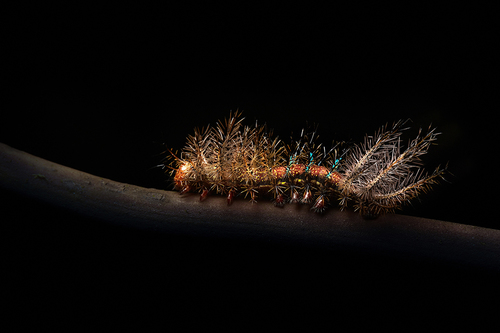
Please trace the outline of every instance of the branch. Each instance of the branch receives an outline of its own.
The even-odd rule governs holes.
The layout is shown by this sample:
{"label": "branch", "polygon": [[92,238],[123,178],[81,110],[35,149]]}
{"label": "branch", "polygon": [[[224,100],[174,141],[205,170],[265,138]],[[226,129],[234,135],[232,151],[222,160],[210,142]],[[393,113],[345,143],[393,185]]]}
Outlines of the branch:
{"label": "branch", "polygon": [[147,188],[117,182],[89,174],[42,159],[0,143],[0,187],[94,218],[131,227],[161,232],[247,239],[275,242],[288,242],[329,249],[346,249],[359,250],[386,255],[421,257],[500,271],[500,231],[486,228],[394,214],[383,216],[374,221],[363,220],[357,213],[332,208],[323,215],[313,213],[306,206],[288,205],[281,209],[266,202],[251,204],[246,200],[237,200],[229,208],[224,197],[214,196],[203,202],[199,202],[198,195],[180,195],[176,192]]}

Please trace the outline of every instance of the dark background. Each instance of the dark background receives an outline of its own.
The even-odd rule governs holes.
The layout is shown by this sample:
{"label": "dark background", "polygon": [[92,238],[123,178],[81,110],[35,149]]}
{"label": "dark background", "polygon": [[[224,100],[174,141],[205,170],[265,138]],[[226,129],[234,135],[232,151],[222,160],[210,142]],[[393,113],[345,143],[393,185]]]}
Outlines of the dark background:
{"label": "dark background", "polygon": [[[243,110],[247,123],[266,122],[285,141],[309,122],[319,124],[320,140],[326,143],[336,139],[358,142],[386,123],[411,117],[413,128],[406,138],[414,136],[419,127],[435,126],[442,134],[425,159],[428,170],[449,162],[450,176],[430,193],[404,210],[405,214],[498,229],[495,158],[496,120],[493,95],[498,78],[498,60],[493,51],[498,41],[494,24],[487,8],[437,6],[384,6],[377,3],[369,6],[304,6],[291,8],[288,4],[259,6],[238,4],[233,8],[216,5],[150,8],[146,6],[122,4],[113,8],[38,5],[21,7],[9,13],[3,36],[3,53],[9,59],[2,64],[3,80],[7,85],[2,94],[0,141],[49,160],[110,179],[148,187],[168,188],[169,184],[158,165],[163,157],[164,145],[180,150],[194,127],[212,124],[229,115],[230,110]],[[126,262],[114,269],[103,263],[95,265],[91,262],[102,255],[102,248],[79,252],[68,243],[55,243],[76,253],[77,261],[96,275],[102,269],[112,276],[124,273]],[[55,267],[65,260],[35,234],[50,235],[65,223],[45,229],[30,221],[32,230],[30,241],[41,246]],[[121,249],[136,238],[124,231],[98,229],[106,241]],[[428,283],[412,291],[412,296],[426,289],[428,297],[440,288],[428,289],[435,271],[431,269],[424,279]],[[83,222],[76,230],[85,236],[72,238],[72,244],[83,244],[92,233]],[[110,260],[127,260],[105,247],[104,257]],[[149,266],[137,258],[132,267],[154,273]],[[176,251],[197,242],[175,239]],[[28,259],[26,269],[31,273],[36,270],[38,259]],[[132,246],[134,250],[152,241],[149,234]],[[370,306],[377,307],[378,291],[370,299]],[[394,295],[407,286],[397,284],[392,290]],[[76,232],[63,229],[59,233],[65,237]],[[223,266],[232,259],[225,258],[214,264]],[[350,275],[343,275],[341,283],[350,283]],[[126,279],[121,281],[126,288],[135,283]],[[62,295],[72,286],[55,290]],[[274,272],[275,284],[283,276]],[[25,232],[23,228],[15,230],[17,237]],[[186,255],[191,259],[196,258],[195,250]],[[455,287],[467,280],[468,276],[457,281]],[[188,273],[201,274],[199,270],[192,268]],[[305,253],[298,262],[308,262]],[[237,275],[244,276],[242,263]],[[223,245],[212,253],[224,252]],[[364,286],[361,299],[370,288]],[[185,268],[179,261],[173,267]],[[447,297],[455,292],[449,286]],[[136,258],[148,255],[139,251]],[[93,285],[83,289],[94,292]],[[81,272],[75,268],[72,273],[76,276]],[[447,273],[441,283],[453,274]],[[351,283],[362,284],[361,278]]]}
{"label": "dark background", "polygon": [[494,23],[484,9],[439,7],[421,8],[365,6],[320,8],[313,7],[293,8],[275,5],[263,8],[248,6],[230,8],[213,6],[186,8],[153,8],[122,6],[118,8],[26,7],[13,14],[6,32],[8,62],[3,64],[8,85],[2,105],[1,141],[28,152],[81,170],[120,181],[149,187],[168,188],[160,170],[150,169],[162,161],[163,144],[179,150],[194,127],[212,124],[238,109],[243,111],[249,125],[256,120],[267,123],[285,142],[307,124],[319,124],[320,141],[344,140],[358,142],[387,122],[410,118],[414,128],[406,137],[413,137],[419,127],[435,126],[442,134],[425,159],[428,170],[449,162],[449,182],[436,186],[436,190],[405,210],[405,214],[496,228],[497,224],[484,215],[495,208],[493,154],[495,111],[490,104],[498,65],[493,59]]}

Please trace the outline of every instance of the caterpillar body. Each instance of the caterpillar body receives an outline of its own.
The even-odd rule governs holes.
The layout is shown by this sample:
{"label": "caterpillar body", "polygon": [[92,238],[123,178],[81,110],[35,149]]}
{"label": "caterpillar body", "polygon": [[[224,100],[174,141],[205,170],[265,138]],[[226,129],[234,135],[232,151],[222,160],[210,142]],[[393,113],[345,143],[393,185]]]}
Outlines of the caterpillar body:
{"label": "caterpillar body", "polygon": [[313,211],[322,212],[335,198],[342,209],[351,206],[367,218],[374,218],[381,214],[392,212],[427,190],[442,177],[446,169],[438,167],[430,175],[421,168],[420,157],[425,154],[440,133],[431,128],[424,134],[421,129],[416,137],[403,149],[400,138],[406,121],[397,121],[390,127],[385,125],[372,136],[366,135],[363,143],[345,148],[342,142],[333,143],[330,149],[316,142],[316,130],[308,133],[303,130],[300,139],[287,145],[266,130],[266,126],[256,125],[252,127],[243,125],[241,113],[236,112],[223,122],[219,121],[216,126],[196,129],[193,135],[188,136],[186,145],[178,157],[170,151],[174,161],[169,164],[174,176],[175,187],[182,194],[188,192],[200,192],[200,201],[205,200],[210,193],[225,195],[229,206],[237,195],[249,196],[251,202],[256,202],[259,196],[271,196],[275,206],[282,207],[286,203],[310,204]]}

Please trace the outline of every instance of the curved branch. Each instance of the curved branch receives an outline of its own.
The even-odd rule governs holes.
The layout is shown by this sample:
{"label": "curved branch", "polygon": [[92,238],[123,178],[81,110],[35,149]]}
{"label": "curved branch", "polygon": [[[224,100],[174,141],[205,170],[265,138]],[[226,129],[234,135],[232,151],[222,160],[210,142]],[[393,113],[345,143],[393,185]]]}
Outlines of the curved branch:
{"label": "curved branch", "polygon": [[171,233],[194,234],[221,237],[253,239],[276,242],[305,243],[312,246],[360,250],[385,254],[430,258],[500,271],[500,231],[473,226],[400,215],[385,215],[374,221],[364,220],[356,213],[331,209],[324,215],[313,214],[306,206],[288,205],[281,210],[268,203],[251,204],[244,200],[236,200],[231,207],[227,207],[225,198],[214,196],[200,203],[197,195],[181,196],[176,192],[141,187],[117,182],[89,174],[42,159],[0,143],[0,187],[35,198],[56,206],[62,207],[87,216],[131,227]]}

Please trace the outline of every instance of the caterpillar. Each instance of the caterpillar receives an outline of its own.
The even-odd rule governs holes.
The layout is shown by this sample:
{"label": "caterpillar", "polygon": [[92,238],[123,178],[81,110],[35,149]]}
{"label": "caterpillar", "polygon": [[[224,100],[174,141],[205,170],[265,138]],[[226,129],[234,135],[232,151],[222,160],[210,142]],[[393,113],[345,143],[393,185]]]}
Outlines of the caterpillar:
{"label": "caterpillar", "polygon": [[401,141],[401,135],[408,120],[395,122],[391,126],[385,125],[372,135],[366,135],[362,143],[346,147],[344,142],[334,142],[329,149],[316,142],[316,129],[308,132],[303,129],[300,138],[286,145],[269,131],[265,125],[244,126],[241,112],[237,111],[224,121],[217,122],[216,127],[196,128],[193,135],[188,136],[186,145],[178,157],[170,150],[170,167],[175,188],[182,194],[189,192],[199,192],[201,202],[211,193],[225,195],[229,206],[237,195],[248,196],[253,204],[259,196],[271,196],[276,207],[282,207],[287,203],[310,204],[314,212],[323,212],[332,200],[337,200],[341,209],[351,206],[366,218],[375,218],[382,214],[393,212],[428,190],[442,178],[447,168],[438,166],[430,175],[423,170],[420,158],[436,140],[439,133],[429,127],[425,134],[420,128],[417,136],[404,148]]}

